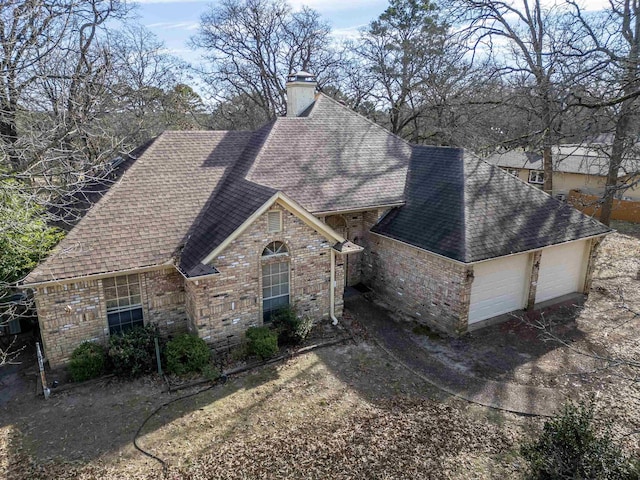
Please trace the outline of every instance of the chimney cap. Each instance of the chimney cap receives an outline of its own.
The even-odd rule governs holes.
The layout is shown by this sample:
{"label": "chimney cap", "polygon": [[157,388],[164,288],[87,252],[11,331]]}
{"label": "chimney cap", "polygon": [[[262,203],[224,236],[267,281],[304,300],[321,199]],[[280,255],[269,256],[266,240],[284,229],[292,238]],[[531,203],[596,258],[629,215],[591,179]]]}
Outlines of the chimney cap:
{"label": "chimney cap", "polygon": [[289,74],[287,78],[287,82],[295,82],[312,83],[316,83],[316,76],[312,74],[302,70],[298,71],[299,72]]}

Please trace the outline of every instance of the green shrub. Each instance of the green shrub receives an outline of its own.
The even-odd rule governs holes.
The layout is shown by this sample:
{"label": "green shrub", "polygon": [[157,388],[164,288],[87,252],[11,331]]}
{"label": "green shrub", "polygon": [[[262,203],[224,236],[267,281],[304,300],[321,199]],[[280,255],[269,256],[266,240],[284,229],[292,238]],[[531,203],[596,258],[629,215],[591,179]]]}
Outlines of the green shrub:
{"label": "green shrub", "polygon": [[248,342],[247,349],[250,354],[256,355],[262,359],[270,358],[278,353],[278,334],[267,327],[251,327],[247,330],[246,335]]}
{"label": "green shrub", "polygon": [[154,339],[158,334],[157,327],[153,326],[147,326],[136,328],[126,332],[112,335],[109,341],[108,357],[113,367],[114,373],[121,376],[133,377],[153,372],[156,368],[155,344]]}
{"label": "green shrub", "polygon": [[104,347],[99,344],[91,342],[84,342],[72,352],[69,368],[73,382],[79,382],[98,377],[104,373],[106,365],[106,356]]}
{"label": "green shrub", "polygon": [[638,479],[638,472],[630,460],[613,441],[608,430],[599,435],[593,424],[593,401],[576,405],[572,403],[565,404],[559,416],[545,422],[542,433],[538,439],[521,447],[521,454],[529,462],[531,478],[538,480],[548,480],[565,478],[591,480],[625,480]]}
{"label": "green shrub", "polygon": [[211,361],[211,353],[209,348],[204,340],[196,336],[188,334],[183,334],[168,342],[165,349],[167,371],[174,374],[179,375],[191,372],[202,372]]}
{"label": "green shrub", "polygon": [[206,364],[208,365],[205,365],[201,372],[203,376],[207,379],[211,381],[217,380],[221,375],[221,370],[210,363]]}
{"label": "green shrub", "polygon": [[313,323],[309,316],[298,316],[292,306],[286,306],[274,313],[272,317],[272,325],[277,329],[279,342],[286,345],[296,345],[302,343],[311,331]]}

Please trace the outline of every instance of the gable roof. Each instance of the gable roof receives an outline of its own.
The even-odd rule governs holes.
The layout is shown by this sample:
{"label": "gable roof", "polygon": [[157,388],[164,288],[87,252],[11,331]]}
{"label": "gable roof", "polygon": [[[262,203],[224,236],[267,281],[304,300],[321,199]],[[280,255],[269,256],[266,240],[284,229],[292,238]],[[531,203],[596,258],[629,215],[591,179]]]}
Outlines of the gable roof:
{"label": "gable roof", "polygon": [[535,249],[550,245],[607,233],[611,230],[600,223],[490,164],[455,148],[414,146],[407,183],[406,206],[391,211],[371,231],[464,263],[468,263]]}
{"label": "gable roof", "polygon": [[255,132],[167,131],[158,137],[122,178],[67,236],[47,259],[26,278],[25,283],[37,283],[163,265],[172,265],[179,255],[178,266],[185,275],[194,276],[212,273],[214,268],[201,264],[202,260],[277,192],[281,191],[310,212],[349,210],[402,204],[411,148],[408,143],[320,93],[303,117],[282,117]]}
{"label": "gable roof", "polygon": [[[603,145],[595,145],[587,146],[576,144],[555,146],[553,153],[554,171],[559,172],[601,176],[607,176],[609,161],[608,151],[611,146]],[[493,154],[486,158],[487,162],[501,167],[537,170],[543,170],[543,160],[541,155],[536,153],[519,151],[513,151]],[[640,167],[640,160],[624,159],[619,175],[621,177],[631,172],[636,172]]]}
{"label": "gable roof", "polygon": [[87,214],[55,249],[50,256],[27,276],[24,283],[37,283],[140,268],[170,264],[174,255],[178,252],[195,220],[230,167],[234,164],[252,136],[251,132],[168,131],[158,136],[127,172]]}

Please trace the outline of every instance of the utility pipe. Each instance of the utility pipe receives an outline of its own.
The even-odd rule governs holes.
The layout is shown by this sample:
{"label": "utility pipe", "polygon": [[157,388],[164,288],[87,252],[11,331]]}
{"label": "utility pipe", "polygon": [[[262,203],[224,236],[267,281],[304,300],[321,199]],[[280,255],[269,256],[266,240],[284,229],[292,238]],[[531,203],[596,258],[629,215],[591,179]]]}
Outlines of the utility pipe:
{"label": "utility pipe", "polygon": [[335,280],[335,252],[333,248],[331,248],[330,257],[331,264],[330,283],[330,317],[334,326],[338,324],[338,320],[335,316],[335,287],[336,289]]}

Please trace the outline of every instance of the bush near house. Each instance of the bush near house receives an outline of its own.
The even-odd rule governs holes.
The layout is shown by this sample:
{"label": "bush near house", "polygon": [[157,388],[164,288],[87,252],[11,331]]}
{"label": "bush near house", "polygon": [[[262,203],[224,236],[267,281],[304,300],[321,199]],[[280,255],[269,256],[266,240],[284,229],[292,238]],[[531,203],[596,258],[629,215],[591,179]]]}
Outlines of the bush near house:
{"label": "bush near house", "polygon": [[298,316],[293,306],[287,306],[277,311],[272,318],[272,323],[278,334],[278,339],[281,344],[288,345],[296,345],[302,343],[306,338],[312,329],[313,323],[310,317],[306,316]]}
{"label": "bush near house", "polygon": [[143,327],[139,327],[126,332],[112,335],[109,340],[108,357],[112,365],[114,373],[120,376],[134,377],[153,372],[156,368],[155,347],[154,339],[159,336],[157,327],[151,325]]}
{"label": "bush near house", "polygon": [[566,479],[585,480],[636,480],[640,478],[639,463],[633,461],[623,453],[619,446],[615,444],[608,431],[599,434],[593,423],[594,409],[593,401],[578,403],[578,405],[571,403],[565,404],[559,416],[545,422],[542,433],[538,439],[521,447],[521,454],[529,462],[530,478],[538,480]]}
{"label": "bush near house", "polygon": [[188,334],[182,334],[167,343],[165,351],[167,370],[171,373],[178,375],[193,372],[203,373],[211,363],[211,353],[209,348],[204,340],[196,336]]}
{"label": "bush near house", "polygon": [[267,327],[250,327],[246,333],[247,341],[248,339],[247,349],[249,353],[257,356],[264,360],[272,357],[277,354],[279,350],[278,345],[278,334]]}
{"label": "bush near house", "polygon": [[105,372],[106,364],[106,355],[105,348],[99,344],[91,342],[84,342],[75,349],[71,356],[69,368],[73,382],[79,382],[99,377]]}

